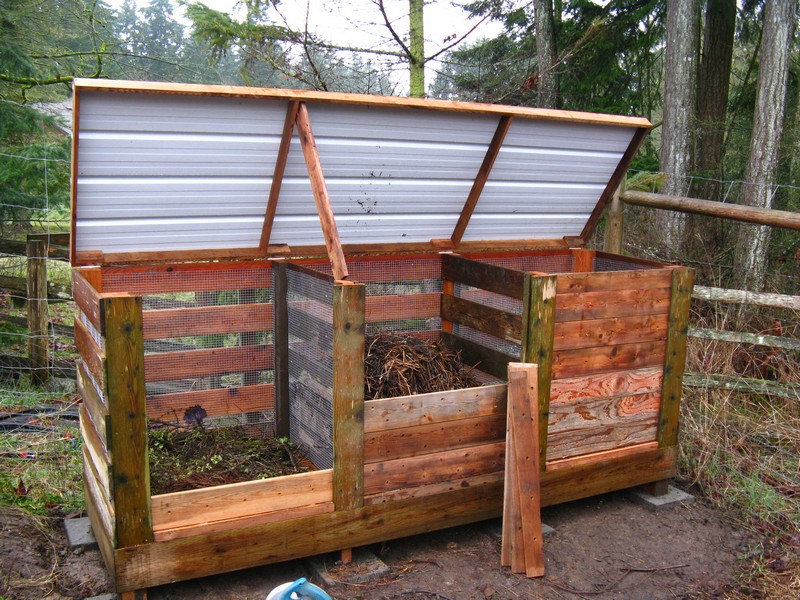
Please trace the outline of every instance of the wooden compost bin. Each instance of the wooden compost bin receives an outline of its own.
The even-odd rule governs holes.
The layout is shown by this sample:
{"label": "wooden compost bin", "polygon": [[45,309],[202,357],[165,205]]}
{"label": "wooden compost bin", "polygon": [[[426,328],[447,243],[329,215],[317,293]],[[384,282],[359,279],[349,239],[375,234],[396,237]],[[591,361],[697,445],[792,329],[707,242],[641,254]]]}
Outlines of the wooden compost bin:
{"label": "wooden compost bin", "polygon": [[[691,271],[584,249],[650,125],[645,119],[501,106],[296,91],[172,84],[77,80],[75,84],[72,235],[73,293],[80,311],[76,321],[87,509],[105,561],[119,592],[135,591],[157,585],[323,553],[496,517],[502,514],[506,410],[506,372],[509,361],[538,363],[542,506],[669,478],[675,473],[676,445],[691,279]],[[296,475],[152,495],[147,430],[160,421],[180,424],[187,408],[200,405],[208,413],[204,426],[236,423],[261,436],[285,436],[305,447],[316,470]],[[364,390],[365,336],[383,331],[441,340],[476,367],[481,387],[366,401]]]}

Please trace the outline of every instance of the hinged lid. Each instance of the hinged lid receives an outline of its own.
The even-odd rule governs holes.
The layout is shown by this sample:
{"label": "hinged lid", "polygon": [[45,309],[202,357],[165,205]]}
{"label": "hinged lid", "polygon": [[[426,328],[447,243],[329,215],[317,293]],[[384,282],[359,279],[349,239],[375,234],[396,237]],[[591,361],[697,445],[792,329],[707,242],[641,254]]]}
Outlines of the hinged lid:
{"label": "hinged lid", "polygon": [[73,264],[269,256],[276,254],[306,255],[326,250],[334,263],[344,253],[525,245],[589,235],[651,125],[646,119],[495,105],[240,87],[89,80],[77,80],[74,87],[73,192]]}

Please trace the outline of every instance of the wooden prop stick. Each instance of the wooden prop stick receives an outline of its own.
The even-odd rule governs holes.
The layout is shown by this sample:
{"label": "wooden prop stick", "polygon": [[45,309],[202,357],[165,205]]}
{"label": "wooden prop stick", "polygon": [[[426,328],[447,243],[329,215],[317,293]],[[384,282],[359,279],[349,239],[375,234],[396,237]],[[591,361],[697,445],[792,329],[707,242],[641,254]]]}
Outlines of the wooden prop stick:
{"label": "wooden prop stick", "polygon": [[460,243],[482,192],[509,128],[512,120],[512,116],[502,116],[477,175],[450,240],[454,247]]}
{"label": "wooden prop stick", "polygon": [[299,108],[299,102],[289,102],[288,107],[273,174],[269,197],[259,247],[261,253],[267,253],[269,246],[269,241],[276,211],[286,164],[291,144],[292,133]]}
{"label": "wooden prop stick", "polygon": [[317,207],[324,236],[326,247],[331,262],[334,277],[338,280],[346,280],[349,274],[334,217],[310,121],[307,107],[305,103],[301,103],[298,110],[296,122],[303,152],[307,167],[311,185]]}

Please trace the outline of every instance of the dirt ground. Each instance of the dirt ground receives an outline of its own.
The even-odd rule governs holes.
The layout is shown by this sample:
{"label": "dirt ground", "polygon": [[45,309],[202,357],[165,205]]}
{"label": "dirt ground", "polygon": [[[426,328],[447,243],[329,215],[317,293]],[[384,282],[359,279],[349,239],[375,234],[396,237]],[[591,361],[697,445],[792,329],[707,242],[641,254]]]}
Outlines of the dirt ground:
{"label": "dirt ground", "polygon": [[[398,540],[370,547],[392,570],[381,579],[362,584],[340,584],[326,589],[336,599],[391,600],[489,600],[594,598],[600,600],[627,599],[719,598],[748,592],[737,579],[760,541],[729,523],[722,515],[702,502],[654,512],[633,503],[624,493],[615,493],[544,509],[543,520],[557,531],[545,539],[546,577],[533,581],[500,567],[499,519]],[[23,513],[6,509],[0,515],[0,596],[17,599],[84,598],[112,590],[97,550],[77,553],[68,549],[62,526],[57,522],[35,523]],[[305,560],[291,562],[154,588],[147,595],[153,600],[261,600],[277,585],[304,576],[313,577]],[[335,555],[324,557],[336,577]]]}

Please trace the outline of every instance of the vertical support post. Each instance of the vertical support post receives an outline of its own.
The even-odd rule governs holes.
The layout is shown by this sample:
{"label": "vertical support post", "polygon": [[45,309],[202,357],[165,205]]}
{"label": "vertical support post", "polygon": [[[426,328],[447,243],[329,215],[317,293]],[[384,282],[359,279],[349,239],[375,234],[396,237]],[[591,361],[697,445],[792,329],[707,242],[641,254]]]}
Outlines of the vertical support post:
{"label": "vertical support post", "polygon": [[289,338],[288,325],[288,285],[286,265],[280,262],[275,262],[273,269],[273,331],[274,357],[274,393],[276,437],[289,437],[289,380],[288,357]]}
{"label": "vertical support post", "polygon": [[538,398],[539,456],[540,468],[546,471],[546,457],[551,383],[552,373],[557,275],[540,276],[526,275],[523,303],[522,346],[521,358],[522,362],[538,364]]}
{"label": "vertical support post", "polygon": [[365,284],[337,281],[334,286],[333,307],[333,486],[333,497],[335,510],[346,510],[361,507],[364,503],[364,461],[363,457],[364,435],[364,380],[365,322]]}
{"label": "vertical support post", "polygon": [[595,254],[595,251],[582,249],[571,250],[575,260],[574,269],[575,272],[592,272]]}
{"label": "vertical support post", "polygon": [[103,297],[101,308],[105,321],[106,359],[106,375],[111,432],[110,436],[112,491],[118,547],[134,546],[153,541],[146,420],[146,405],[141,297]]}
{"label": "vertical support post", "polygon": [[622,181],[614,193],[607,209],[607,216],[604,243],[604,251],[609,253],[618,254],[622,254],[623,244],[623,204],[621,200],[621,196],[625,188],[625,178],[623,177]]}
{"label": "vertical support post", "polygon": [[688,325],[694,277],[694,270],[687,268],[680,268],[673,271],[664,371],[661,404],[658,423],[658,442],[661,447],[676,446],[678,438],[680,404],[682,393],[682,379],[685,367],[686,357]]}
{"label": "vertical support post", "polygon": [[28,351],[32,384],[41,385],[49,379],[48,341],[47,271],[46,262],[46,247],[44,242],[40,240],[28,240],[27,245],[27,317],[29,333]]}

